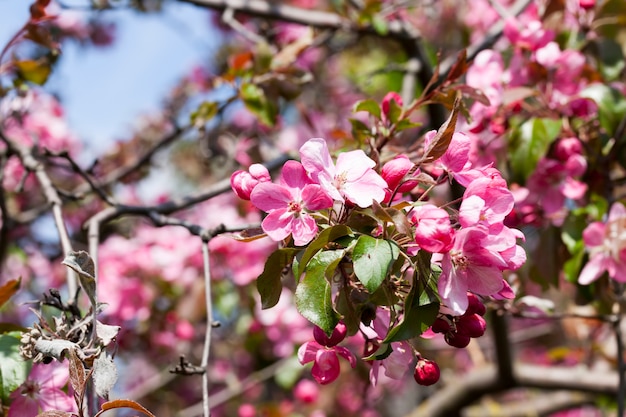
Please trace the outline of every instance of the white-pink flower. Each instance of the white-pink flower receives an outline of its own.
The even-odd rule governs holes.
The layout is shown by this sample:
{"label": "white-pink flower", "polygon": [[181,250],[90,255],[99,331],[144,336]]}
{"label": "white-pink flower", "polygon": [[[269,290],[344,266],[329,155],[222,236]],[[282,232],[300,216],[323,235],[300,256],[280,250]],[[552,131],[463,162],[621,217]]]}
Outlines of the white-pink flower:
{"label": "white-pink flower", "polygon": [[591,223],[583,232],[583,239],[588,248],[590,259],[581,272],[578,281],[581,284],[586,285],[596,280],[607,270],[609,277],[620,282],[626,282],[626,209],[622,203],[614,203],[611,208],[606,223],[598,222]]}
{"label": "white-pink flower", "polygon": [[70,412],[76,410],[74,399],[61,389],[67,384],[69,374],[66,366],[57,362],[53,362],[49,364],[34,364],[27,380],[10,395],[11,403],[7,417],[20,417],[35,416],[41,411],[57,410]]}
{"label": "white-pink flower", "polygon": [[266,182],[257,184],[251,194],[251,202],[258,208],[269,213],[261,225],[265,233],[272,239],[276,241],[280,241],[292,234],[295,246],[303,246],[310,242],[317,234],[318,228],[315,220],[308,212],[332,207],[333,201],[318,184],[313,184],[307,176],[303,167],[298,161],[287,161],[283,167],[280,184]]}
{"label": "white-pink flower", "polygon": [[338,156],[336,166],[333,162],[325,140],[320,138],[313,138],[306,142],[300,149],[302,164],[314,182],[318,183],[334,200],[344,202],[346,199],[362,208],[370,207],[374,201],[381,202],[385,197],[385,190],[388,186],[384,179],[373,169],[376,164],[362,150],[358,150],[342,153]]}

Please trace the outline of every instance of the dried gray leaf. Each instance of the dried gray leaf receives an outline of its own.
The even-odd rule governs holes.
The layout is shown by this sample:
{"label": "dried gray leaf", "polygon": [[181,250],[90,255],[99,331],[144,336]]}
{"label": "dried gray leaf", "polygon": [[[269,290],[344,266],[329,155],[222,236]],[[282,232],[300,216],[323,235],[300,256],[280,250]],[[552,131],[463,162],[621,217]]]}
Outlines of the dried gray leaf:
{"label": "dried gray leaf", "polygon": [[80,347],[74,343],[67,340],[60,339],[50,340],[41,339],[35,342],[35,349],[45,357],[52,357],[60,361],[64,359],[66,352],[71,349],[77,349]]}
{"label": "dried gray leaf", "polygon": [[95,264],[89,254],[84,251],[79,251],[77,252],[70,252],[62,262],[62,264],[67,266],[72,269],[78,274],[81,285],[89,298],[94,309],[97,307],[96,294]]}
{"label": "dried gray leaf", "polygon": [[92,376],[95,390],[97,395],[108,400],[110,390],[111,390],[117,380],[118,375],[116,367],[112,359],[104,352],[97,358],[96,358],[93,364],[93,371]]}
{"label": "dried gray leaf", "polygon": [[104,324],[97,320],[96,325],[96,333],[102,342],[103,346],[107,346],[115,339],[121,328],[122,327],[118,326]]}

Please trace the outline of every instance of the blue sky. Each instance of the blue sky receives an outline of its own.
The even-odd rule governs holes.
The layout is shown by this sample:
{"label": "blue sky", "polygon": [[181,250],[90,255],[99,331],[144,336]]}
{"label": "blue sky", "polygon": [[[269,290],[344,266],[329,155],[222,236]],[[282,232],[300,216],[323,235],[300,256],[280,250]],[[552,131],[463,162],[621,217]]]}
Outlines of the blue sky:
{"label": "blue sky", "polygon": [[[180,76],[185,74],[190,68],[206,59],[216,47],[215,41],[217,34],[211,30],[209,17],[206,11],[184,3],[172,2],[167,5],[163,14],[140,14],[128,9],[103,12],[106,19],[117,22],[116,40],[111,48],[82,48],[72,43],[65,45],[61,62],[46,86],[49,91],[60,94],[71,126],[89,146],[92,153],[106,148],[114,140],[126,137],[138,115],[149,113],[158,109],[162,99]],[[27,20],[30,1],[20,0],[0,0],[0,45],[4,46],[6,42]],[[72,4],[81,3],[73,0]]]}

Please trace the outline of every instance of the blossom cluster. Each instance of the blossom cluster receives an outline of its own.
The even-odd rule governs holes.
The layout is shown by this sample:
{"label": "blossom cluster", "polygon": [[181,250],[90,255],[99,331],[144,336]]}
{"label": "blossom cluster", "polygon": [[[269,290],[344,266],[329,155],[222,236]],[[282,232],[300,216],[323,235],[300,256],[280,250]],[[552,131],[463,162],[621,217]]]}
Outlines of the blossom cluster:
{"label": "blossom cluster", "polygon": [[[436,282],[436,301],[439,311],[427,324],[436,326],[447,320],[446,341],[452,346],[465,348],[471,337],[480,337],[485,331],[484,307],[477,297],[513,298],[515,294],[503,275],[504,271],[518,269],[526,260],[525,252],[517,242],[525,236],[503,223],[514,207],[514,197],[498,170],[491,165],[474,167],[467,157],[471,139],[463,133],[453,133],[446,150],[432,160],[414,162],[406,155],[399,155],[380,166],[362,150],[339,153],[334,162],[325,139],[312,138],[300,148],[300,161],[285,162],[278,183],[272,182],[270,174],[263,165],[253,163],[247,171],[241,170],[231,175],[231,185],[236,194],[267,214],[261,224],[264,233],[273,240],[302,253],[311,245],[323,247],[316,261],[308,260],[293,269],[304,273],[304,281],[318,262],[325,264],[327,278],[338,274],[361,288],[360,293],[369,298],[385,281],[400,295],[393,283],[403,282],[412,288],[421,279],[418,258],[428,255],[431,276]],[[380,363],[387,369],[386,374],[399,379],[420,354],[403,339],[389,339],[410,311],[406,304],[402,314],[391,313],[394,303],[377,302],[376,309],[377,320],[372,322],[363,315],[357,318],[369,344],[387,350],[385,355],[370,351],[374,384]],[[325,328],[316,330],[315,341],[308,342],[299,349],[301,363],[314,362],[313,377],[323,385],[335,380],[339,374],[338,354],[353,363],[353,356],[336,345],[343,337],[333,337],[339,328],[344,336],[347,326],[321,320],[317,311],[312,314],[300,302],[299,311],[313,323]],[[445,186],[453,180],[466,188],[458,205],[427,198],[432,189]],[[395,248],[408,258],[403,267],[393,269],[388,265],[367,264],[366,268],[382,268],[378,274],[360,268],[362,256],[393,264],[400,258]],[[346,240],[354,243],[319,241],[322,232],[329,234],[340,225],[347,225]],[[433,131],[426,133],[423,146],[426,154],[442,136]],[[376,245],[389,245],[389,256],[377,246],[367,247],[365,256],[359,252],[359,245],[368,239],[368,235]],[[369,228],[363,228],[354,221],[357,212],[375,219]],[[393,372],[393,357],[401,364],[402,372]],[[333,342],[324,341],[319,332],[326,332]],[[337,261],[333,263],[321,257],[324,253]],[[348,291],[339,284],[334,291]],[[334,305],[337,299],[329,296],[328,301]]]}

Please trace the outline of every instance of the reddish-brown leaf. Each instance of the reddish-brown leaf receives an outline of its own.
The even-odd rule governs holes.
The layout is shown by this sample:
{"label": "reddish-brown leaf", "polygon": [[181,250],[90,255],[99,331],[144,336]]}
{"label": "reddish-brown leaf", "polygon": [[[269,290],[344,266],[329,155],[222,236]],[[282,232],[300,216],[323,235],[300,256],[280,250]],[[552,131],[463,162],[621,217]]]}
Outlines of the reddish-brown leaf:
{"label": "reddish-brown leaf", "polygon": [[453,135],[455,131],[456,123],[461,103],[462,94],[458,91],[451,114],[438,130],[429,147],[425,152],[423,162],[431,162],[439,158],[445,153],[449,146]]}
{"label": "reddish-brown leaf", "polygon": [[79,410],[82,406],[86,385],[87,378],[84,367],[82,361],[78,357],[75,349],[69,349],[69,371],[70,381],[71,385],[74,390],[74,396],[76,401],[79,406]]}
{"label": "reddish-brown leaf", "polygon": [[132,400],[120,399],[108,401],[102,404],[101,409],[94,417],[98,417],[105,412],[113,409],[122,408],[129,408],[141,412],[150,417],[156,417],[151,412],[144,407],[138,403]]}
{"label": "reddish-brown leaf", "polygon": [[11,280],[6,283],[0,287],[0,308],[19,290],[21,282],[21,277]]}
{"label": "reddish-brown leaf", "polygon": [[464,48],[458,55],[456,61],[451,68],[448,74],[446,82],[453,82],[459,78],[467,72],[468,68],[467,57],[467,53]]}

